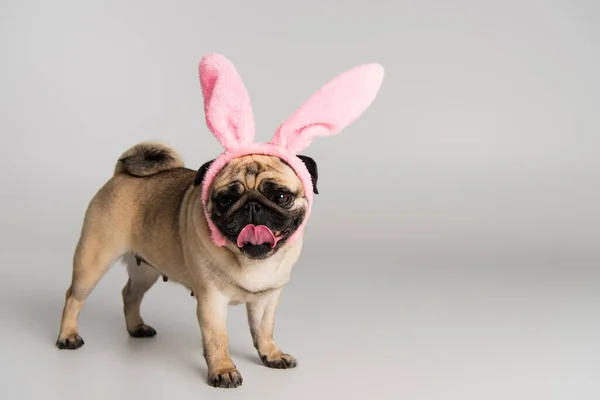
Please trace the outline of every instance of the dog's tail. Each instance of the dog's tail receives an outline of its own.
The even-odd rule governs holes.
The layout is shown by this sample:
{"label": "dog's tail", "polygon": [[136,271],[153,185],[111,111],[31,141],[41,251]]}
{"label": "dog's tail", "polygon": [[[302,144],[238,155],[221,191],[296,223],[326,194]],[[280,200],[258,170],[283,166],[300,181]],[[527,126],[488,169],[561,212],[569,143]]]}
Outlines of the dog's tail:
{"label": "dog's tail", "polygon": [[150,176],[166,170],[183,167],[184,163],[180,155],[173,149],[163,144],[154,142],[142,142],[131,147],[124,153],[120,157],[115,168],[114,174],[128,174],[139,177]]}

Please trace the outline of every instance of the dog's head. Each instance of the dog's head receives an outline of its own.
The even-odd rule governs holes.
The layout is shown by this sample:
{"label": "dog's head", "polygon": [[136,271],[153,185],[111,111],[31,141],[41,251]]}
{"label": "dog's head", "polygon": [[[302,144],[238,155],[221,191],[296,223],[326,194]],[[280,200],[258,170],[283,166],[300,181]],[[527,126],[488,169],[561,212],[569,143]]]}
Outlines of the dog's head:
{"label": "dog's head", "polygon": [[[266,259],[285,246],[288,240],[299,228],[306,217],[309,206],[302,183],[292,168],[278,157],[263,155],[248,155],[231,160],[215,177],[209,189],[209,196],[206,207],[209,218],[227,241],[227,247],[252,259]],[[318,192],[316,184],[318,176],[317,164],[311,157],[299,156],[310,172],[314,194]],[[196,184],[200,184],[212,161],[208,161],[200,168],[196,177]]]}
{"label": "dog's head", "polygon": [[209,54],[204,56],[199,66],[200,79],[204,101],[205,118],[208,127],[225,150],[219,157],[200,168],[195,184],[202,186],[202,200],[213,243],[218,246],[228,245],[252,258],[263,259],[273,254],[287,243],[292,243],[300,236],[311,209],[313,193],[316,193],[316,163],[310,158],[298,155],[317,137],[335,135],[359,117],[375,98],[382,82],[384,73],[383,66],[374,63],[358,66],[337,76],[314,94],[294,113],[278,127],[269,142],[255,142],[255,123],[249,96],[239,75],[231,62],[220,54]]}

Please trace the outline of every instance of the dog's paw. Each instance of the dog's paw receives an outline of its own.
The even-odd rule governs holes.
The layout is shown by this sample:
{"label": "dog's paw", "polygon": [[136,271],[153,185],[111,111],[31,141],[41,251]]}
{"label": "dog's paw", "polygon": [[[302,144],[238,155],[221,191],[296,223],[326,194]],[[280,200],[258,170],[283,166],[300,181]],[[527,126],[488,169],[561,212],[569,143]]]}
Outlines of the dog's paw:
{"label": "dog's paw", "polygon": [[242,385],[243,380],[241,375],[236,368],[232,368],[228,369],[218,370],[213,373],[209,373],[208,380],[208,385],[218,388],[236,388]]}
{"label": "dog's paw", "polygon": [[155,329],[149,326],[144,324],[137,327],[136,329],[128,331],[130,337],[135,338],[148,338],[156,336],[157,333]]}
{"label": "dog's paw", "polygon": [[77,334],[73,334],[63,338],[59,338],[56,343],[56,346],[60,349],[74,350],[79,348],[83,346],[84,342],[82,338]]}
{"label": "dog's paw", "polygon": [[279,352],[275,356],[269,357],[266,355],[261,355],[261,359],[264,365],[270,368],[281,369],[288,369],[297,367],[298,363],[296,359],[291,355]]}

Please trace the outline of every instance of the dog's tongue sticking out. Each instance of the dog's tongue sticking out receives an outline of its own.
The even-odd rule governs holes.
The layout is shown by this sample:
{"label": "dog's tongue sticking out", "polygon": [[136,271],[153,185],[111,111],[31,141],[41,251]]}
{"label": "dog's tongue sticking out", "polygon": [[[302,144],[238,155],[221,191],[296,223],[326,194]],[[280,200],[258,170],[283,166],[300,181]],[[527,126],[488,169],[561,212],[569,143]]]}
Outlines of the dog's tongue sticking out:
{"label": "dog's tongue sticking out", "polygon": [[240,248],[247,244],[256,245],[269,244],[271,248],[274,248],[281,237],[276,237],[270,229],[266,226],[262,225],[256,226],[252,224],[248,224],[248,225],[244,227],[238,236],[237,240],[237,244]]}

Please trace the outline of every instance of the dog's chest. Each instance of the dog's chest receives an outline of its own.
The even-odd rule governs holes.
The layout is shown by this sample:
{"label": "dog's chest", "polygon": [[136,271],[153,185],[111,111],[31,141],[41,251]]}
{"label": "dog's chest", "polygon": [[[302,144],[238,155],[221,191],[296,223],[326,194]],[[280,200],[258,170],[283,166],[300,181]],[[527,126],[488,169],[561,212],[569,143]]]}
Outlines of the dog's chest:
{"label": "dog's chest", "polygon": [[250,301],[255,298],[269,293],[285,285],[289,281],[293,264],[288,262],[281,262],[281,260],[266,260],[262,262],[250,263],[244,265],[233,277],[236,283],[227,290],[232,304],[235,304]]}
{"label": "dog's chest", "polygon": [[250,263],[243,265],[239,272],[236,280],[242,287],[252,292],[257,292],[280,287],[287,283],[290,277],[292,264],[286,260],[266,260],[259,263]]}

